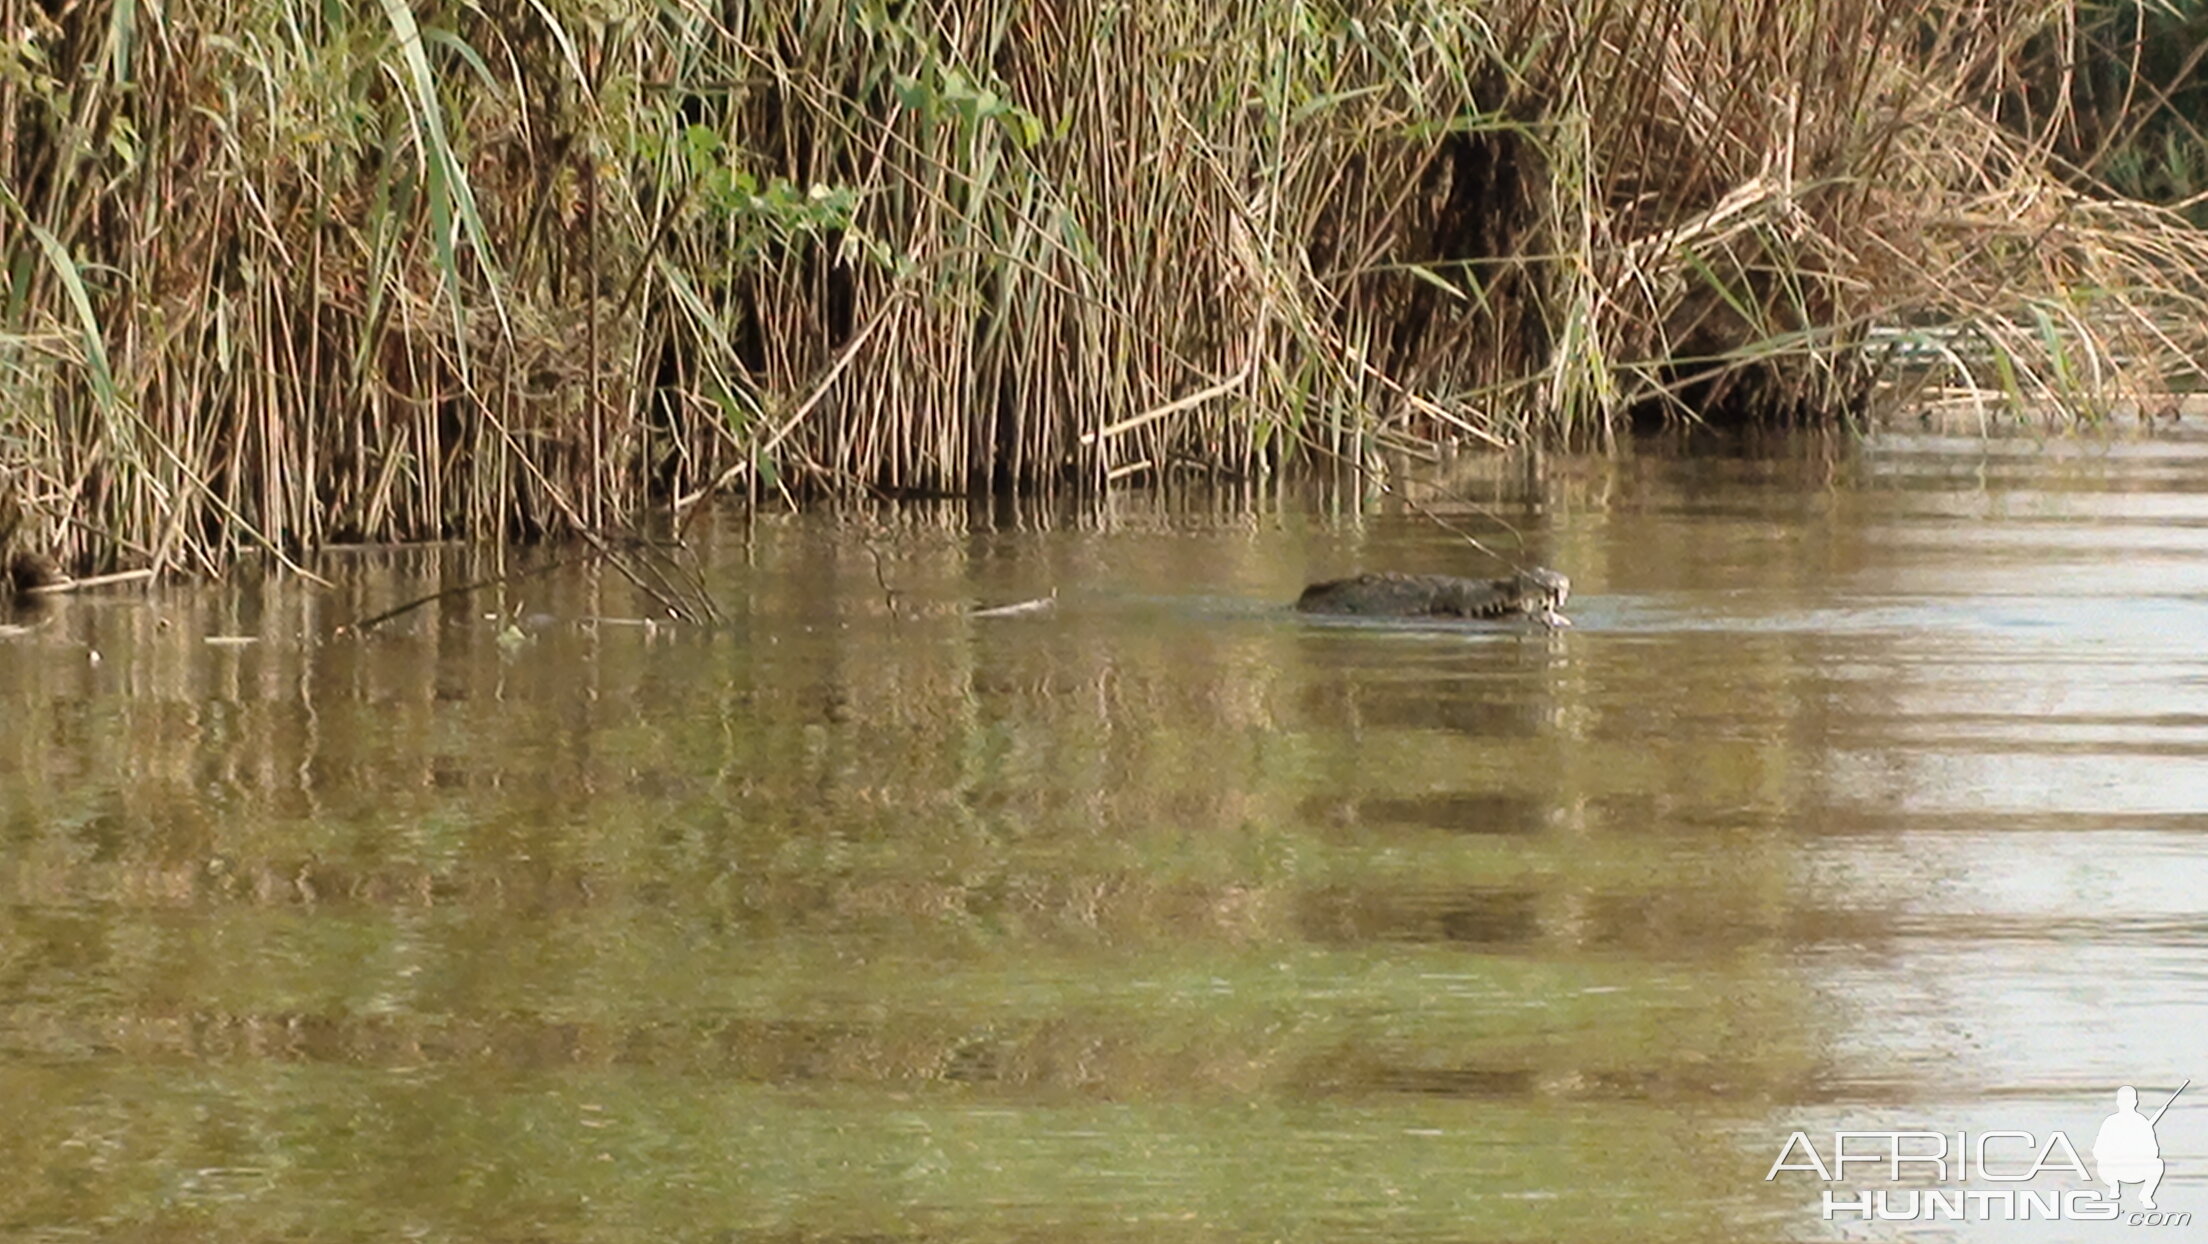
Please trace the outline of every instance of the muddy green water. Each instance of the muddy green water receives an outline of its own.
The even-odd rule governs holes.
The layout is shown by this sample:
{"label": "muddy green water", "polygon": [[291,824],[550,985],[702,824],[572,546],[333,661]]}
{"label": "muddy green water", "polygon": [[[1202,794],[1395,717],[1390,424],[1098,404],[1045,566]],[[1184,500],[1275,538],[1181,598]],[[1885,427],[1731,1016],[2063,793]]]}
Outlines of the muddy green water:
{"label": "muddy green water", "polygon": [[[2153,1107],[2208,1062],[2208,440],[1792,441],[1745,453],[1474,466],[1414,492],[1425,512],[1339,489],[1115,496],[1099,511],[946,506],[724,521],[698,540],[722,625],[635,627],[647,606],[613,573],[574,571],[422,610],[358,639],[334,626],[493,568],[481,551],[346,552],[317,562],[332,590],[285,579],[62,599],[0,649],[0,1237],[56,1239],[1727,1241],[1908,1233],[1824,1216],[1813,1175],[1768,1172],[1792,1131],[2066,1129],[2082,1150],[2124,1083]],[[1306,579],[1368,567],[1489,572],[1429,515],[1573,575],[1575,629],[1552,637],[1310,622],[1283,608]],[[2160,1123],[2166,1207],[2208,1214],[2208,1088],[2195,1086]],[[1932,1226],[1933,1238],[2066,1239],[2115,1226]],[[967,611],[1057,592],[1050,612],[980,620]]]}

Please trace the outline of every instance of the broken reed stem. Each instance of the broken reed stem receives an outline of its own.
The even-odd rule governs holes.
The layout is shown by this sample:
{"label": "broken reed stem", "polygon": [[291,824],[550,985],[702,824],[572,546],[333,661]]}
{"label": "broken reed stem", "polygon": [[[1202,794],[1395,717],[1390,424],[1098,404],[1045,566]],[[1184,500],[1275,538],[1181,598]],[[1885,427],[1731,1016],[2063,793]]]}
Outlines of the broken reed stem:
{"label": "broken reed stem", "polygon": [[28,597],[49,596],[75,593],[97,588],[133,582],[143,582],[153,580],[159,572],[146,568],[63,580],[52,583],[31,585],[22,589],[21,594]]}

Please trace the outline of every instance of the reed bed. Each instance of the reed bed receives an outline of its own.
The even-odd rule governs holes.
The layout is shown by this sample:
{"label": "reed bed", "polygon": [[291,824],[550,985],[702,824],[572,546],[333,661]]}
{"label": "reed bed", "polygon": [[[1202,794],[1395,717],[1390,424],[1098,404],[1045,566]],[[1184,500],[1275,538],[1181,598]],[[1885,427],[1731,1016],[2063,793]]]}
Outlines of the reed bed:
{"label": "reed bed", "polygon": [[[851,489],[903,495],[1102,486],[1190,470],[1250,478],[1302,457],[1354,462],[1530,441],[1600,444],[1637,419],[1824,419],[1856,413],[1895,384],[2090,413],[2186,377],[2202,356],[2208,242],[2178,214],[2100,190],[2063,157],[2079,140],[2057,63],[2081,37],[2075,6],[2038,0],[1941,7],[1921,0],[1406,0],[1396,3],[1140,0],[1124,5],[385,0],[358,4],[0,0],[0,536],[74,562],[215,568],[246,549],[286,554],[330,542],[600,532],[732,490],[757,498]],[[2093,125],[2120,133],[2102,92]]]}

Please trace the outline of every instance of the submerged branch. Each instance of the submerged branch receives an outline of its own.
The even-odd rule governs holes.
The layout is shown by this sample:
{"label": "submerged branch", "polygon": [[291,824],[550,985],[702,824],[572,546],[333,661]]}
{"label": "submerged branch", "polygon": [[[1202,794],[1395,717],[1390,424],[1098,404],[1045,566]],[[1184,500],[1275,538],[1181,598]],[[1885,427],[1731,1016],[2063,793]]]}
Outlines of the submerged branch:
{"label": "submerged branch", "polygon": [[337,634],[362,634],[379,625],[435,603],[465,597],[483,589],[523,582],[584,562],[586,558],[570,558],[515,573],[493,577],[445,589],[414,599],[374,615],[340,624],[333,631]]}
{"label": "submerged branch", "polygon": [[[437,602],[461,598],[485,589],[529,581],[555,572],[600,561],[610,563],[641,593],[655,600],[671,618],[691,622],[718,619],[719,611],[693,571],[680,571],[686,582],[674,583],[660,567],[663,557],[648,556],[644,559],[658,585],[650,583],[601,537],[592,536],[592,554],[564,558],[521,571],[491,577],[431,593],[373,615],[337,626],[336,633],[361,634],[383,623]],[[658,553],[657,547],[639,540],[636,544],[650,553]]]}

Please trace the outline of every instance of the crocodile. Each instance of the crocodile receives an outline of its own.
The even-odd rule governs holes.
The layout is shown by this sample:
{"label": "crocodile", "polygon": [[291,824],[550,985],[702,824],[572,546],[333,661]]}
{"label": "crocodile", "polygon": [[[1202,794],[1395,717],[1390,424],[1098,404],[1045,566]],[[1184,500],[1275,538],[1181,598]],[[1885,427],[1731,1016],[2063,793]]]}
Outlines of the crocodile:
{"label": "crocodile", "polygon": [[1307,587],[1295,605],[1300,612],[1378,617],[1428,617],[1491,620],[1525,616],[1553,628],[1571,625],[1558,611],[1569,595],[1569,577],[1547,568],[1531,568],[1503,578],[1483,580],[1443,575],[1370,572],[1348,578],[1317,583]]}

